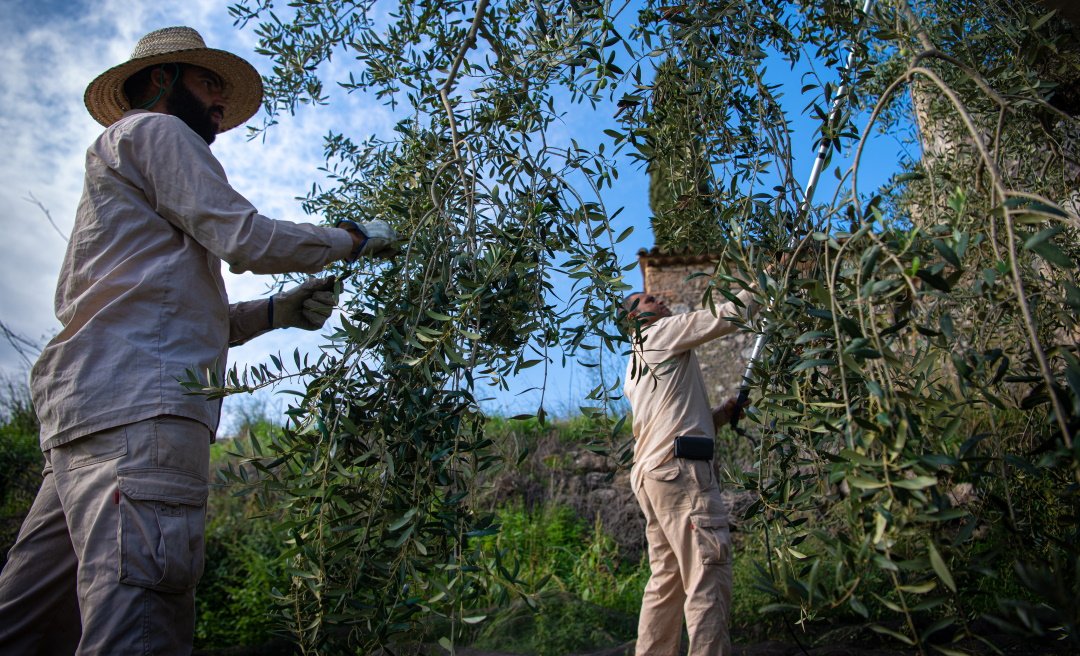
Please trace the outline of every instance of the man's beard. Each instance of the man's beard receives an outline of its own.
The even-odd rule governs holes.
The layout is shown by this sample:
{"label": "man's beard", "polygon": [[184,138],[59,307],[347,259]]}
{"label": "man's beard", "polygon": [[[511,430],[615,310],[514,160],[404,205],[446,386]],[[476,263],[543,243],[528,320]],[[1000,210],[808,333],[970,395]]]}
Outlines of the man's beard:
{"label": "man's beard", "polygon": [[166,108],[168,113],[181,119],[209,145],[214,142],[218,129],[212,118],[212,113],[216,111],[223,113],[223,108],[219,106],[207,106],[190,91],[182,81],[175,85],[166,100]]}

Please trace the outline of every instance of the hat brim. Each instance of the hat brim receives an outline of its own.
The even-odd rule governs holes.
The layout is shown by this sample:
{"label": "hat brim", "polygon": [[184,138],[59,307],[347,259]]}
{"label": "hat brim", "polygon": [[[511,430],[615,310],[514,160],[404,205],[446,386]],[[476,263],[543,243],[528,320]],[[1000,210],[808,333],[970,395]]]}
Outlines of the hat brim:
{"label": "hat brim", "polygon": [[132,109],[123,91],[123,85],[130,76],[147,67],[171,62],[195,65],[211,70],[222,78],[225,84],[228,100],[220,126],[220,132],[224,132],[244,123],[258,111],[262,102],[263,88],[261,77],[251,64],[240,57],[226,51],[208,48],[181,50],[129,60],[102,73],[89,84],[84,95],[84,102],[91,116],[106,128],[119,120],[126,111]]}

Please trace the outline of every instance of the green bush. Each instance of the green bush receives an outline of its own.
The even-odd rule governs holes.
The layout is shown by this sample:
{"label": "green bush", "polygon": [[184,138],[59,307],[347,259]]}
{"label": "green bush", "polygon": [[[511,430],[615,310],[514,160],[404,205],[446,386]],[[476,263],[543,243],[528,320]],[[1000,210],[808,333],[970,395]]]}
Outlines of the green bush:
{"label": "green bush", "polygon": [[[632,639],[635,633],[642,592],[649,575],[647,560],[632,564],[620,558],[617,545],[598,520],[590,530],[569,507],[547,504],[530,513],[518,505],[497,509],[496,516],[501,528],[496,535],[484,538],[483,550],[501,552],[507,571],[519,584],[526,598],[492,611],[493,617],[478,630],[473,641],[475,647],[541,655],[552,655],[601,648]],[[493,607],[499,607],[499,598],[491,597],[486,600]]]}
{"label": "green bush", "polygon": [[647,553],[643,553],[638,563],[634,564],[620,558],[619,547],[613,538],[605,532],[599,518],[596,519],[589,542],[585,542],[583,551],[577,555],[569,586],[582,600],[635,617],[639,614],[643,592],[650,575]]}
{"label": "green bush", "polygon": [[273,590],[282,590],[287,583],[280,557],[280,544],[274,539],[272,524],[267,518],[248,519],[233,516],[214,519],[208,527],[206,545],[206,569],[197,593],[197,614],[196,642],[201,648],[264,644],[272,637],[277,611]]}
{"label": "green bush", "polygon": [[44,460],[39,444],[37,419],[25,388],[9,382],[0,394],[0,568],[6,563],[7,553],[17,537],[20,526],[31,506],[41,482],[41,472]]}
{"label": "green bush", "polygon": [[497,534],[485,539],[488,547],[505,551],[512,555],[516,577],[529,586],[544,586],[550,578],[554,585],[561,587],[570,578],[578,555],[575,550],[580,548],[584,527],[571,508],[563,506],[545,505],[532,514],[519,505],[498,510],[496,514],[500,529]]}
{"label": "green bush", "polygon": [[275,428],[265,421],[246,427],[250,446],[244,447],[240,439],[217,442],[211,452],[211,476],[216,478],[210,489],[206,535],[206,569],[197,591],[196,646],[203,648],[261,645],[269,641],[280,624],[276,595],[288,587],[289,581],[281,555],[284,548],[275,531],[276,518],[260,514],[263,504],[254,496],[255,486],[241,482],[255,479],[240,462]]}
{"label": "green bush", "polygon": [[625,614],[584,601],[569,592],[550,591],[540,595],[533,610],[528,603],[517,601],[506,608],[482,627],[472,644],[473,648],[540,656],[559,656],[590,651],[619,644],[633,637],[637,622],[636,615]]}
{"label": "green bush", "polygon": [[744,535],[736,544],[733,565],[733,586],[730,620],[730,628],[733,641],[744,643],[770,639],[780,634],[783,618],[779,615],[762,612],[777,599],[768,592],[762,582],[771,580],[766,574],[768,566],[767,555],[763,536],[759,531]]}

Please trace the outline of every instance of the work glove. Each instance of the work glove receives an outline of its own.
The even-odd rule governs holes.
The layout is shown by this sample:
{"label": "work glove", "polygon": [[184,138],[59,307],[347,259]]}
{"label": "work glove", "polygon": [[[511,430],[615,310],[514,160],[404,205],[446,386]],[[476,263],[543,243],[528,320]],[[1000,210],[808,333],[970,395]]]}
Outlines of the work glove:
{"label": "work glove", "polygon": [[337,300],[337,295],[334,290],[336,279],[332,276],[320,278],[310,278],[300,285],[272,296],[270,300],[272,321],[272,328],[295,327],[307,330],[316,330],[321,328],[332,312]]}
{"label": "work glove", "polygon": [[400,238],[397,232],[387,223],[381,220],[375,220],[367,222],[357,222],[349,220],[338,221],[337,227],[342,228],[359,235],[363,238],[361,244],[350,256],[351,261],[359,257],[392,258],[400,251]]}

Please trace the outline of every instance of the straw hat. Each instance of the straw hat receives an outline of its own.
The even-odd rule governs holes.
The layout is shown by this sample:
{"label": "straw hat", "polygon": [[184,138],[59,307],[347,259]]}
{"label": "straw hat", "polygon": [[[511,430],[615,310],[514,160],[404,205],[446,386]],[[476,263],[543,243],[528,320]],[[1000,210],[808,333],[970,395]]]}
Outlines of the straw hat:
{"label": "straw hat", "polygon": [[208,48],[198,32],[188,27],[170,27],[151,32],[140,39],[128,61],[104,72],[90,83],[84,94],[84,101],[91,116],[106,127],[117,121],[131,106],[122,89],[124,83],[131,75],[148,66],[173,62],[196,65],[215,72],[224,80],[228,96],[227,106],[219,130],[223,132],[243,123],[258,111],[262,98],[263,88],[260,76],[251,64],[239,57],[226,51]]}

